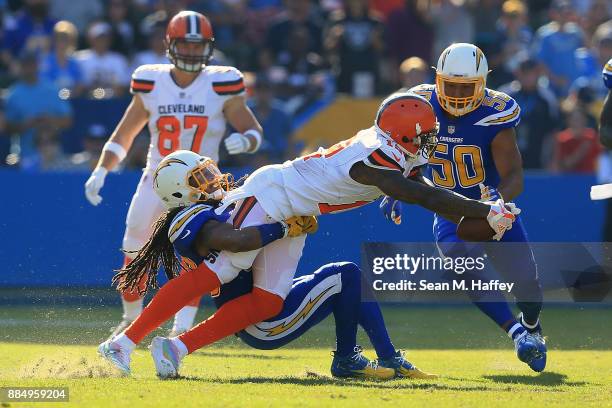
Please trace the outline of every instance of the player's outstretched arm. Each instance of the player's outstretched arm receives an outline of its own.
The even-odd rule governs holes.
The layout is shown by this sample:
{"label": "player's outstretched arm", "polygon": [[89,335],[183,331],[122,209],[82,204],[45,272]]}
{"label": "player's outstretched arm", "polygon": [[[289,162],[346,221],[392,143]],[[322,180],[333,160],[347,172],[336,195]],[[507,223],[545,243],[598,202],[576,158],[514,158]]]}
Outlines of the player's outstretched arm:
{"label": "player's outstretched arm", "polygon": [[612,91],[610,91],[606,97],[600,117],[600,125],[599,129],[600,141],[607,149],[612,149]]}
{"label": "player's outstretched arm", "polygon": [[109,171],[113,170],[125,157],[135,138],[145,125],[148,119],[148,114],[139,95],[134,96],[124,115],[104,147],[95,169],[85,184],[85,193],[86,197],[91,204],[95,206],[101,202],[102,198],[99,193],[104,184],[105,178]]}
{"label": "player's outstretched arm", "polygon": [[213,220],[207,222],[199,231],[194,244],[196,250],[201,256],[205,256],[211,249],[222,250],[226,250],[232,252],[242,252],[249,251],[261,248],[274,241],[288,236],[293,237],[301,235],[305,233],[314,233],[317,229],[316,217],[293,217],[285,222],[280,222],[247,227],[236,229],[230,224]]}
{"label": "player's outstretched arm", "polygon": [[368,166],[361,162],[357,162],[350,170],[350,176],[356,181],[363,184],[376,186],[385,194],[399,200],[413,204],[417,204],[431,211],[458,217],[464,216],[472,218],[488,218],[491,207],[475,200],[468,199],[449,191],[407,179],[398,171],[379,170]]}
{"label": "player's outstretched arm", "polygon": [[514,200],[523,190],[523,173],[522,158],[516,142],[516,134],[514,128],[508,128],[499,132],[492,141],[491,148],[494,163],[500,177],[500,181],[497,190],[503,199],[508,202]]}

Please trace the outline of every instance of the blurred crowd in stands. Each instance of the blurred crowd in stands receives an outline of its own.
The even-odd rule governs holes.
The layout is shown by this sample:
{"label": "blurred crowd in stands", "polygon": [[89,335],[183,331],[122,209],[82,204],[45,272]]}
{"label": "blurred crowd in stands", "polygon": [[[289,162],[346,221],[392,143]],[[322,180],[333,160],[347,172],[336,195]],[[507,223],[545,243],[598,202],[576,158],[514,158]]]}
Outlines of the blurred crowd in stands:
{"label": "blurred crowd in stands", "polygon": [[[296,116],[307,115],[313,104],[332,100],[339,92],[363,99],[383,96],[399,88],[432,82],[437,55],[452,42],[473,42],[483,50],[489,63],[488,87],[500,89],[515,98],[522,107],[522,121],[517,132],[525,168],[564,172],[594,173],[602,150],[597,140],[596,122],[606,91],[600,76],[603,66],[612,56],[612,2],[608,0],[17,0],[0,0],[0,87],[3,93],[0,115],[0,164],[28,171],[91,169],[116,122],[109,123],[99,111],[96,119],[74,130],[78,108],[94,101],[129,99],[128,89],[131,73],[137,66],[150,63],[166,63],[164,40],[166,21],[180,10],[189,9],[205,13],[213,24],[216,49],[214,63],[237,66],[246,76],[251,107],[263,126],[266,140],[259,159],[270,162],[278,162],[296,154],[291,137]],[[147,135],[141,135],[124,165],[129,168],[142,168],[147,147]],[[66,143],[65,134],[77,135]]]}

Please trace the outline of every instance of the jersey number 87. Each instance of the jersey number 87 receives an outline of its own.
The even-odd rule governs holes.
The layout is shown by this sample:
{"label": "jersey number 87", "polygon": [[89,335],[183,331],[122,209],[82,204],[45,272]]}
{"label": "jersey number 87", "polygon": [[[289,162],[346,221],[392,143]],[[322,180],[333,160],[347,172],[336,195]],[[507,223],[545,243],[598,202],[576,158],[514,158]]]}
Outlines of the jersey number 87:
{"label": "jersey number 87", "polygon": [[[179,119],[175,116],[160,116],[156,123],[159,134],[158,141],[158,149],[161,155],[165,156],[181,148],[180,144],[181,126]],[[191,145],[190,150],[197,153],[199,152],[203,137],[206,131],[208,123],[208,117],[203,116],[185,115],[183,129],[188,129],[196,127]]]}

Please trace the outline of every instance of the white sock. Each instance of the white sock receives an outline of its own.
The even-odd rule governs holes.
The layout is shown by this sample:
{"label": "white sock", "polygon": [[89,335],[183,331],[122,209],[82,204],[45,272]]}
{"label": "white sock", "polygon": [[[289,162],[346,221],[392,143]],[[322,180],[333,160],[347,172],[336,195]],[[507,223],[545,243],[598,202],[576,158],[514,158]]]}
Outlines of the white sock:
{"label": "white sock", "polygon": [[184,357],[188,354],[188,350],[186,346],[178,337],[168,339],[175,345],[179,353],[179,358],[183,358]]}
{"label": "white sock", "polygon": [[136,345],[133,341],[126,336],[125,333],[121,333],[114,338],[113,341],[114,342],[118,343],[120,347],[130,353],[135,349]]}
{"label": "white sock", "polygon": [[190,329],[193,325],[194,320],[198,310],[198,307],[194,306],[185,306],[175,314],[172,330],[177,331],[184,331]]}
{"label": "white sock", "polygon": [[126,300],[122,298],[123,309],[124,313],[123,314],[123,318],[131,321],[135,320],[143,310],[143,300],[142,298],[132,302]]}

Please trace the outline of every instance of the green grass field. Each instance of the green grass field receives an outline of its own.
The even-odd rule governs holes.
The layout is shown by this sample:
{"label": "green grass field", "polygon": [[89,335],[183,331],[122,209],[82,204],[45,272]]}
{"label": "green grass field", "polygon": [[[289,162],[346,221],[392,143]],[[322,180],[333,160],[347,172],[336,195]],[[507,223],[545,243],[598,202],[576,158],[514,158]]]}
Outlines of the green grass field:
{"label": "green grass field", "polygon": [[[15,406],[135,407],[242,406],[381,406],[385,405],[490,407],[495,406],[545,407],[554,406],[612,406],[612,309],[547,308],[543,316],[549,347],[549,364],[545,373],[535,374],[515,357],[510,340],[490,322],[472,307],[389,307],[384,309],[386,321],[396,346],[408,350],[409,359],[424,370],[439,374],[441,378],[431,381],[395,380],[387,382],[347,381],[333,379],[329,374],[330,351],[333,347],[333,320],[328,320],[285,349],[273,351],[259,351],[246,347],[234,337],[187,357],[184,362],[181,380],[161,381],[155,377],[153,364],[145,348],[138,349],[134,355],[131,378],[123,378],[96,356],[96,344],[105,338],[109,326],[120,313],[117,308],[17,307],[3,306],[0,310],[0,386],[68,386],[70,394],[70,403],[2,403],[1,407]],[[360,333],[360,341],[369,357],[374,357],[373,351],[366,339]]]}

